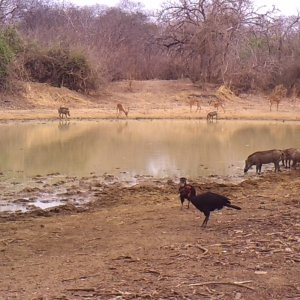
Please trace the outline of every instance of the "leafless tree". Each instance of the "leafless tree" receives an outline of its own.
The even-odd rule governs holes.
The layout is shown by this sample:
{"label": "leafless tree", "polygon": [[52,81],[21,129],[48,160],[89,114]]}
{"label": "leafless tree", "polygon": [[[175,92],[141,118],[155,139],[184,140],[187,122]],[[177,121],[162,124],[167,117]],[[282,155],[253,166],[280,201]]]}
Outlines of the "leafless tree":
{"label": "leafless tree", "polygon": [[256,88],[272,90],[277,84],[284,84],[290,91],[300,78],[300,27],[299,14],[291,17],[278,16],[275,9],[262,13],[259,8],[254,8],[251,0],[179,0],[165,3],[156,18],[148,14],[141,5],[127,0],[122,2],[118,7],[109,8],[101,5],[79,7],[66,2],[39,0],[0,0],[0,23],[5,24],[15,24],[27,40],[37,41],[40,47],[63,47],[82,50],[98,72],[107,80],[134,79],[175,79],[188,76],[193,81],[212,82],[220,84],[231,82],[234,90],[241,91]]}
{"label": "leafless tree", "polygon": [[[281,33],[282,40],[286,35],[282,29],[277,25],[278,19],[274,18],[275,9],[259,14],[259,10],[254,8],[251,1],[247,0],[234,1],[230,0],[218,1],[200,0],[196,1],[188,0],[181,0],[174,3],[169,2],[160,13],[159,18],[162,25],[165,29],[160,37],[159,42],[169,50],[185,59],[188,69],[188,73],[192,80],[224,82],[241,78],[241,74],[246,74],[245,78],[249,77],[249,85],[254,78],[257,70],[267,66],[271,67],[275,57],[270,57],[273,45],[271,45],[272,37],[272,31],[277,30]],[[299,21],[294,20],[288,28],[286,32],[290,32],[291,27]],[[277,46],[279,49],[282,41]]]}

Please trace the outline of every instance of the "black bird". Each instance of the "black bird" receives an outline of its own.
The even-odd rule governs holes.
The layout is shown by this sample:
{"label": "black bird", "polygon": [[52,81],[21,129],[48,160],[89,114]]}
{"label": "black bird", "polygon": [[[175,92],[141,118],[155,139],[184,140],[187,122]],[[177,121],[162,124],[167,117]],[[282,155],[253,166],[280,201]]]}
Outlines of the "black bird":
{"label": "black bird", "polygon": [[193,189],[187,188],[183,186],[179,190],[181,199],[187,199],[192,202],[193,205],[199,210],[204,213],[205,217],[205,218],[202,224],[202,227],[206,227],[210,214],[211,211],[218,210],[222,209],[224,206],[232,208],[239,210],[241,210],[241,208],[232,204],[231,204],[230,200],[226,197],[215,193],[210,192],[206,192],[198,195],[197,196],[194,187]]}
{"label": "black bird", "polygon": [[[195,189],[192,185],[188,184],[187,183],[187,179],[185,177],[181,177],[180,180],[180,184],[179,191],[181,203],[181,209],[183,208],[183,204],[185,199],[188,201],[188,205],[187,207],[189,208],[190,201],[187,197],[188,194],[196,194],[196,190]],[[182,193],[181,193],[181,190],[187,191]]]}

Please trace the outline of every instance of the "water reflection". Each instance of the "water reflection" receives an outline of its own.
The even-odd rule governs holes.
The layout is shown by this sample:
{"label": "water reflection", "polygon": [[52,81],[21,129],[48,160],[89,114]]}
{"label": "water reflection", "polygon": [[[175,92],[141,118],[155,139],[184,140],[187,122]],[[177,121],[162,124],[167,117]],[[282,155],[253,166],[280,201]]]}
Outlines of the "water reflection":
{"label": "water reflection", "polygon": [[128,121],[123,121],[117,120],[118,125],[117,126],[117,132],[118,134],[122,134],[122,133],[128,126]]}
{"label": "water reflection", "polygon": [[279,148],[300,147],[300,124],[288,122],[283,123],[270,122],[220,121],[211,123],[204,121],[133,121],[117,120],[119,121],[76,122],[65,121],[42,124],[36,123],[0,124],[0,135],[1,139],[0,150],[0,171],[13,177],[26,178],[39,174],[44,175],[57,172],[73,176],[85,176],[93,172],[100,175],[106,173],[125,177],[139,175],[149,175],[158,177],[171,176],[232,175],[238,174],[242,177],[245,158],[251,153],[260,150]]}
{"label": "water reflection", "polygon": [[60,119],[62,120],[59,120],[58,129],[61,130],[68,130],[70,126],[70,121],[66,119],[64,120]]}

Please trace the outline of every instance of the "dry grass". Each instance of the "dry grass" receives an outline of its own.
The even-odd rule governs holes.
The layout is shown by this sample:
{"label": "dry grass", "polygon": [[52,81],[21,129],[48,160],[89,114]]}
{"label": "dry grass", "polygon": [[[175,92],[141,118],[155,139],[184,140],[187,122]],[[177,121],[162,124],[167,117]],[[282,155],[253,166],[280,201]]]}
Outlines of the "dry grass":
{"label": "dry grass", "polygon": [[[156,118],[200,118],[205,119],[208,112],[215,109],[208,104],[209,100],[221,94],[227,98],[225,106],[226,112],[220,112],[219,117],[225,119],[300,120],[300,107],[298,99],[293,102],[287,98],[283,99],[278,112],[269,112],[269,103],[263,95],[243,95],[236,97],[226,86],[216,87],[212,86],[205,90],[193,84],[188,80],[168,81],[151,80],[147,81],[132,81],[114,82],[104,87],[96,94],[88,96],[82,95],[64,88],[55,88],[45,84],[31,83],[25,84],[23,93],[21,97],[9,97],[1,103],[0,120],[29,119],[58,119],[57,107],[62,106],[70,107],[72,119],[95,119],[99,118],[104,119],[116,118],[117,114],[116,105],[120,102],[124,105],[125,109],[130,108],[128,117],[134,119],[143,118],[147,119]],[[195,113],[195,107],[191,113],[189,101],[191,95],[196,95],[202,109]]]}

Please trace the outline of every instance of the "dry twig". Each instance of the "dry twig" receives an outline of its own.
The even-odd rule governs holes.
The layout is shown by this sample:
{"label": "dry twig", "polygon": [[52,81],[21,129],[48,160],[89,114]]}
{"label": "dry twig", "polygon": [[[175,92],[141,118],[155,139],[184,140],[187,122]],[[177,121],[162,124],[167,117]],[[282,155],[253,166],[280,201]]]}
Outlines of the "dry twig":
{"label": "dry twig", "polygon": [[203,255],[206,255],[208,253],[208,249],[200,245],[196,245],[196,247],[203,251]]}
{"label": "dry twig", "polygon": [[234,282],[222,282],[212,281],[208,281],[210,282],[205,282],[199,283],[189,284],[189,286],[201,286],[214,284],[225,285],[232,285],[241,287],[252,290],[256,290],[254,288],[244,285],[245,283],[249,283],[253,281]]}
{"label": "dry twig", "polygon": [[68,288],[65,290],[69,291],[73,291],[77,292],[75,291],[91,292],[95,292],[97,290],[94,288]]}
{"label": "dry twig", "polygon": [[102,275],[102,273],[95,273],[97,274],[89,275],[85,275],[78,277],[70,278],[61,280],[63,281],[61,282],[64,282],[76,280],[80,280],[89,278],[96,277]]}

